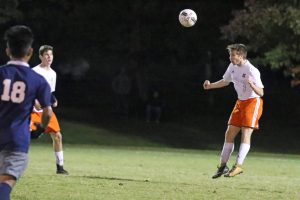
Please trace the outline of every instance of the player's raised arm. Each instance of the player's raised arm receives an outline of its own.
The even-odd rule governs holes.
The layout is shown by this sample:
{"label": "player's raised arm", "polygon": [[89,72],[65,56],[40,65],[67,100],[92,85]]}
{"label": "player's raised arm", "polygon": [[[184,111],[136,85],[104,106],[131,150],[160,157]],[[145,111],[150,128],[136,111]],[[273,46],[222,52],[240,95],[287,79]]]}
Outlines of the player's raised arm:
{"label": "player's raised arm", "polygon": [[216,82],[212,83],[211,84],[209,80],[205,80],[205,82],[203,84],[203,88],[206,90],[220,88],[224,87],[229,85],[230,82],[228,82],[223,79],[220,80]]}
{"label": "player's raised arm", "polygon": [[248,82],[250,86],[256,94],[260,96],[261,98],[264,94],[264,89],[257,86],[253,83],[252,79],[248,79]]}

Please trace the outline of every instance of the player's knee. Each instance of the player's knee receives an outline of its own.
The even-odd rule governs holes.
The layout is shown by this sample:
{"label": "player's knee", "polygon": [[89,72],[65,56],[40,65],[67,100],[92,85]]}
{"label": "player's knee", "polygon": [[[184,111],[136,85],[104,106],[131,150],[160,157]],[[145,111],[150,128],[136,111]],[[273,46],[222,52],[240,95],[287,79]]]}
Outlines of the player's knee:
{"label": "player's knee", "polygon": [[235,135],[229,132],[226,132],[225,137],[225,142],[228,143],[233,143],[235,138]]}
{"label": "player's knee", "polygon": [[59,132],[55,133],[55,134],[53,138],[54,139],[56,143],[60,143],[62,140],[62,136],[60,132]]}
{"label": "player's knee", "polygon": [[225,137],[225,142],[228,143],[234,143],[234,138],[231,138],[227,137],[229,138]]}

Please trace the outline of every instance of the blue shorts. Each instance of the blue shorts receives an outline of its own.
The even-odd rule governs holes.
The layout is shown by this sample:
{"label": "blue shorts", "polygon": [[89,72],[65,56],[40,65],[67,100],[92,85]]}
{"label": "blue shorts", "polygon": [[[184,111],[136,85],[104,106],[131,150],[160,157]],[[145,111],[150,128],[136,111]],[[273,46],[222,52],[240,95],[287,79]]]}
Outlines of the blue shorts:
{"label": "blue shorts", "polygon": [[0,152],[0,175],[10,175],[16,178],[16,180],[20,178],[24,172],[27,167],[28,163],[28,154],[23,152],[14,152],[10,151],[5,150],[1,151]]}

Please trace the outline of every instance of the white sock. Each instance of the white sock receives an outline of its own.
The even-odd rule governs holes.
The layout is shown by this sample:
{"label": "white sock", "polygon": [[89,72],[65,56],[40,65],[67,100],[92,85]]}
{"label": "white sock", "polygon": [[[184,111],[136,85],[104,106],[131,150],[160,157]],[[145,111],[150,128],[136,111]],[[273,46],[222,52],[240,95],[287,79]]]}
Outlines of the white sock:
{"label": "white sock", "polygon": [[232,152],[233,152],[234,148],[234,143],[227,143],[225,142],[223,146],[222,153],[221,151],[220,163],[222,164],[226,164],[228,161],[230,157]]}
{"label": "white sock", "polygon": [[242,165],[250,149],[250,145],[251,144],[241,143],[237,159],[237,163],[238,165]]}
{"label": "white sock", "polygon": [[63,166],[64,163],[63,158],[63,151],[58,151],[60,152],[55,152],[56,161],[56,165],[57,164],[61,166]]}

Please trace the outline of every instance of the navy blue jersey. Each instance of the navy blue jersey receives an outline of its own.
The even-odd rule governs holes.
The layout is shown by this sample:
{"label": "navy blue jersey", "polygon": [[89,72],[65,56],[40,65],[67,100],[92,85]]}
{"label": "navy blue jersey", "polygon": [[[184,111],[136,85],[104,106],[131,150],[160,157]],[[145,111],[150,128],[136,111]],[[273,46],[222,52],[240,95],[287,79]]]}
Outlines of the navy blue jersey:
{"label": "navy blue jersey", "polygon": [[43,107],[51,105],[50,100],[51,94],[50,87],[45,79],[40,75],[35,72],[25,63],[18,61],[9,61],[7,65],[0,66],[0,151],[4,149],[23,152],[28,152],[30,140],[30,132],[29,128],[30,122],[30,115],[32,111],[35,99],[37,99]]}

